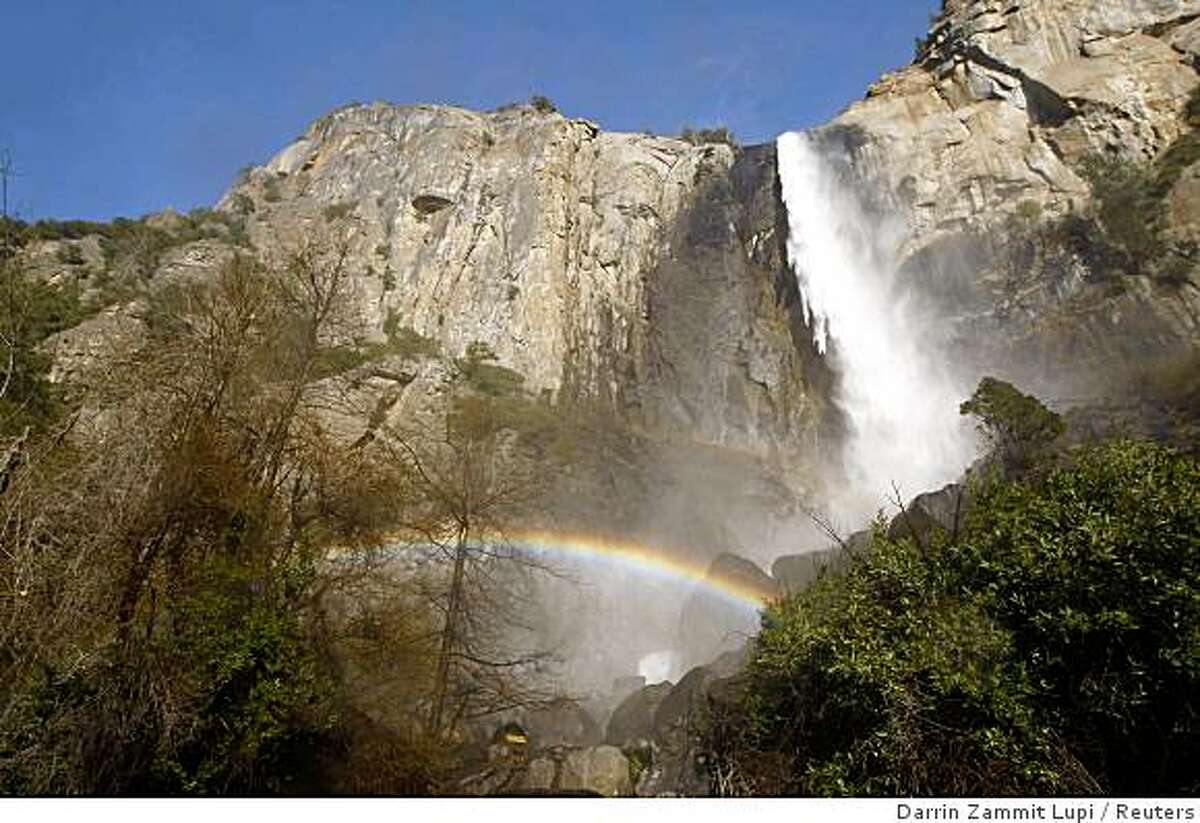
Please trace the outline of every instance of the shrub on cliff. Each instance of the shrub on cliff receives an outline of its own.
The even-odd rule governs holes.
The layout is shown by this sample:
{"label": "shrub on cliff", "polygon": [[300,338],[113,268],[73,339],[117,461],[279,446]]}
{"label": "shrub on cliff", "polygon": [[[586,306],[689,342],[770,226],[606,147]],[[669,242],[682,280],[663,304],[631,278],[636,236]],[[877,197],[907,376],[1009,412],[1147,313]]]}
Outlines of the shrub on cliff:
{"label": "shrub on cliff", "polygon": [[530,99],[530,104],[534,109],[540,113],[548,114],[557,113],[558,109],[555,103],[549,98],[540,94],[533,94]]}
{"label": "shrub on cliff", "polygon": [[734,135],[727,127],[723,126],[696,129],[690,126],[686,126],[681,130],[680,139],[697,146],[711,144],[722,144],[736,148],[738,144]]}

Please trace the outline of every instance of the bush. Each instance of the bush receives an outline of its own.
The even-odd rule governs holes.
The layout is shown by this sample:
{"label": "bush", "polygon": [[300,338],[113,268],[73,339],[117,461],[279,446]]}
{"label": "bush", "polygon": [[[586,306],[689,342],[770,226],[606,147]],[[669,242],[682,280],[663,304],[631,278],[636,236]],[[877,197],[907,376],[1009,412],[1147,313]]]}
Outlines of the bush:
{"label": "bush", "polygon": [[[193,719],[163,737],[146,789],[176,793],[276,793],[299,790],[314,783],[312,748],[333,730],[335,719],[329,697],[333,690],[333,675],[304,633],[286,590],[271,591],[272,585],[290,585],[282,575],[251,576],[245,568],[215,567],[199,581],[196,590],[171,604],[161,635],[156,638],[158,663],[169,668],[180,691],[192,689],[183,707]],[[311,571],[291,583],[292,591],[303,591]]]}
{"label": "bush", "polygon": [[530,105],[538,112],[545,114],[557,113],[558,109],[554,102],[548,97],[538,94],[533,94],[530,99]]}
{"label": "bush", "polygon": [[463,358],[456,359],[455,363],[461,375],[472,389],[487,395],[498,396],[513,395],[519,393],[524,382],[524,376],[515,371],[496,364],[497,356],[488,344],[475,340],[466,347]]}
{"label": "bush", "polygon": [[732,132],[724,126],[709,128],[694,129],[690,126],[686,126],[681,131],[680,138],[689,143],[696,146],[711,144],[722,144],[736,148],[738,144]]}
{"label": "bush", "polygon": [[1166,248],[1161,236],[1165,212],[1162,199],[1152,167],[1114,158],[1091,157],[1085,162],[1082,169],[1084,176],[1090,184],[1095,203],[1096,216],[1107,237],[1127,253],[1126,265],[1131,273],[1139,273],[1165,253]]}
{"label": "bush", "polygon": [[716,773],[729,783],[757,793],[964,795],[1072,793],[1189,794],[1200,789],[1192,764],[1200,753],[1200,463],[1150,443],[1124,440],[1081,447],[1065,464],[1019,482],[992,479],[980,486],[963,537],[954,545],[942,534],[924,552],[909,540],[891,541],[877,527],[870,550],[841,575],[824,578],[807,591],[770,607],[745,677],[744,694],[728,714],[716,716],[708,734]]}
{"label": "bush", "polygon": [[354,203],[345,202],[328,205],[323,209],[323,216],[327,221],[332,222],[343,219],[352,213],[355,207]]}
{"label": "bush", "polygon": [[1028,705],[1033,686],[1014,658],[1011,635],[978,605],[962,599],[935,564],[926,563],[914,543],[889,541],[877,530],[869,559],[854,565],[845,576],[825,577],[806,593],[769,609],[748,672],[741,740],[717,741],[718,761],[733,765],[754,793],[820,795],[956,795],[1045,794],[1069,787],[1056,752]]}
{"label": "bush", "polygon": [[[42,431],[58,418],[62,410],[62,392],[47,380],[51,364],[49,356],[40,349],[41,344],[53,334],[78,324],[85,316],[76,286],[56,288],[40,281],[27,278],[10,262],[2,273],[9,282],[9,295],[0,304],[0,327],[3,331],[5,344],[0,346],[0,353],[8,374],[4,393],[0,398],[0,435],[17,435],[27,426]],[[11,356],[11,371],[6,368]]]}
{"label": "bush", "polygon": [[65,242],[56,250],[56,258],[60,263],[73,266],[81,265],[85,263],[83,255],[78,245],[72,242]]}
{"label": "bush", "polygon": [[1200,463],[1145,441],[1118,440],[1077,450],[1069,463],[1036,483],[993,484],[983,490],[956,563],[958,577],[978,595],[990,612],[1012,633],[1015,648],[1038,687],[1033,699],[1040,714],[1056,727],[1106,791],[1125,795],[1191,793],[1200,789],[1192,764],[1200,754]]}

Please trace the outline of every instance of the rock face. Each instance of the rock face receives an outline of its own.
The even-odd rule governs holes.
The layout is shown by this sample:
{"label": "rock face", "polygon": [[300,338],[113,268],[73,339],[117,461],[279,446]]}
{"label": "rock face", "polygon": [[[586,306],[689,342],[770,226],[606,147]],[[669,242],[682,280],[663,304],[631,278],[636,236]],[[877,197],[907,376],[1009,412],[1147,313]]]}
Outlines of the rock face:
{"label": "rock face", "polygon": [[906,207],[915,241],[922,245],[974,221],[989,223],[1031,199],[1058,214],[1088,193],[1087,185],[1074,170],[1075,161],[1089,153],[1110,151],[1149,160],[1183,132],[1185,103],[1196,82],[1196,23],[1200,2],[1173,0],[950,0],[929,36],[916,64],[886,77],[830,125],[851,137],[857,164]]}
{"label": "rock face", "polygon": [[603,737],[601,729],[588,712],[575,701],[565,699],[561,699],[544,708],[529,713],[524,719],[523,725],[528,732],[531,745],[539,748],[555,746],[586,746],[600,743]]}
{"label": "rock face", "polygon": [[751,561],[730,553],[722,553],[710,563],[705,580],[714,584],[697,587],[684,605],[680,621],[679,646],[689,664],[711,660],[721,654],[742,647],[747,637],[753,635],[759,627],[759,605],[742,599],[728,596],[730,591],[752,593],[764,601],[773,599],[779,592],[777,582]]}
{"label": "rock face", "polygon": [[[1186,242],[1194,239],[1196,202],[1195,126],[1186,111],[1197,84],[1197,48],[1200,43],[1200,3],[1195,0],[947,0],[915,63],[878,81],[865,96],[820,132],[832,155],[843,158],[879,211],[900,216],[908,226],[902,249],[906,272],[952,324],[956,359],[1024,383],[1050,396],[1088,395],[1109,390],[1125,377],[1099,381],[1096,371],[1140,370],[1151,361],[1200,348],[1200,290],[1195,287],[1196,262]],[[1098,223],[1083,220],[1096,205],[1084,169],[1089,157],[1115,158],[1130,164],[1152,164],[1167,211],[1163,239],[1186,272],[1167,279],[1146,276],[1137,254],[1113,267]],[[1174,162],[1183,170],[1161,171]]]}
{"label": "rock face", "polygon": [[623,700],[613,713],[608,723],[606,734],[606,743],[623,748],[636,745],[643,740],[651,740],[654,736],[654,716],[657,708],[673,689],[673,684],[668,681],[641,688]]}
{"label": "rock face", "polygon": [[778,246],[773,157],[769,150],[738,152],[726,145],[696,146],[670,138],[600,132],[594,124],[520,106],[485,114],[441,106],[374,105],[345,107],[323,118],[262,168],[252,170],[223,198],[220,208],[250,215],[249,233],[256,245],[268,248],[302,234],[325,230],[347,239],[365,321],[381,335],[388,318],[440,343],[444,352],[457,357],[474,340],[488,344],[503,365],[524,375],[526,389],[551,399],[581,398],[603,404],[640,422],[680,428],[707,442],[767,453],[814,440],[822,410],[813,370],[804,368],[805,346]]}
{"label": "rock face", "polygon": [[939,530],[950,536],[957,535],[965,523],[971,507],[972,497],[964,485],[956,483],[948,485],[937,491],[920,494],[907,505],[902,513],[893,518],[888,529],[888,537],[894,540],[911,538],[926,546],[934,531]]}

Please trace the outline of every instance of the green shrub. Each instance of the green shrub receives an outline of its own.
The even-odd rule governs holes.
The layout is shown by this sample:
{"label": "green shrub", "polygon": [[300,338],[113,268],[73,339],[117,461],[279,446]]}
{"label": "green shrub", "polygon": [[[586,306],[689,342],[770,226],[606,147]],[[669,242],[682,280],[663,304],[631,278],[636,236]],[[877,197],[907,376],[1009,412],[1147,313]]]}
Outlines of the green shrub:
{"label": "green shrub", "polygon": [[352,213],[355,207],[354,203],[345,202],[328,205],[323,210],[323,215],[326,221],[333,222],[343,219]]}
{"label": "green shrub", "polygon": [[[1044,794],[1070,788],[1054,749],[1028,704],[1033,685],[1014,657],[1011,635],[978,605],[960,596],[936,562],[927,563],[914,543],[889,541],[877,530],[868,559],[854,564],[844,576],[826,576],[805,593],[784,601],[767,611],[747,675],[744,714],[718,731],[712,744],[720,764],[734,765],[751,791],[769,794],[836,795],[957,795]],[[935,558],[947,549],[937,544]]]}
{"label": "green shrub", "polygon": [[530,105],[537,111],[544,114],[557,113],[558,109],[554,102],[549,98],[543,95],[535,94],[530,97]]}
{"label": "green shrub", "polygon": [[[275,793],[305,788],[312,784],[313,747],[333,729],[335,719],[328,701],[333,679],[306,638],[285,590],[271,591],[272,583],[288,585],[286,579],[253,578],[245,568],[228,567],[211,570],[195,591],[172,604],[158,642],[160,663],[177,671],[179,686],[196,689],[187,704],[194,717],[160,741],[149,788],[174,793]],[[297,580],[292,591],[304,591],[304,580]]]}
{"label": "green shrub", "polygon": [[439,346],[436,340],[423,336],[410,327],[400,325],[400,315],[394,312],[390,312],[385,320],[384,327],[384,332],[388,339],[388,352],[409,358],[425,356],[435,356],[439,351]]}
{"label": "green shrub", "polygon": [[56,249],[56,259],[62,264],[74,266],[85,264],[85,261],[79,246],[72,242],[65,242]]}
{"label": "green shrub", "polygon": [[681,130],[680,139],[697,146],[709,144],[722,144],[737,148],[738,144],[732,132],[724,126],[696,129],[690,126],[686,126]]}
{"label": "green shrub", "polygon": [[715,718],[708,736],[718,772],[739,775],[743,786],[758,792],[816,794],[1017,794],[1038,793],[1191,794],[1200,789],[1193,764],[1200,755],[1200,463],[1148,442],[1120,440],[1080,447],[1059,465],[1016,482],[992,478],[977,486],[970,519],[956,545],[941,535],[923,552],[910,541],[891,541],[877,528],[871,548],[842,575],[831,576],[770,608],[746,674],[744,694],[731,713]]}
{"label": "green shrub", "polygon": [[983,488],[956,561],[956,574],[1012,634],[1015,648],[1038,687],[1033,699],[1041,715],[1056,727],[1107,791],[1123,794],[1170,794],[1200,789],[1192,764],[1200,753],[1200,463],[1145,441],[1118,440],[1077,450],[1069,463],[1035,483],[995,483]]}
{"label": "green shrub", "polygon": [[0,349],[6,365],[10,354],[12,359],[5,394],[0,399],[0,434],[8,435],[19,434],[27,425],[37,431],[43,429],[59,417],[63,398],[60,389],[49,382],[50,357],[40,350],[40,344],[53,334],[78,324],[87,316],[80,303],[77,286],[57,288],[38,280],[23,277],[21,273],[11,269],[3,273],[10,283],[10,293],[0,303],[0,321],[6,342]]}
{"label": "green shrub", "polygon": [[524,376],[513,370],[494,364],[498,359],[491,347],[481,341],[474,341],[466,347],[463,357],[455,360],[459,373],[471,388],[486,395],[499,396],[513,395],[519,393],[524,382]]}
{"label": "green shrub", "polygon": [[1097,217],[1107,237],[1126,252],[1128,269],[1133,273],[1142,271],[1166,251],[1161,235],[1165,211],[1152,166],[1113,158],[1093,157],[1085,161],[1082,170],[1091,187]]}

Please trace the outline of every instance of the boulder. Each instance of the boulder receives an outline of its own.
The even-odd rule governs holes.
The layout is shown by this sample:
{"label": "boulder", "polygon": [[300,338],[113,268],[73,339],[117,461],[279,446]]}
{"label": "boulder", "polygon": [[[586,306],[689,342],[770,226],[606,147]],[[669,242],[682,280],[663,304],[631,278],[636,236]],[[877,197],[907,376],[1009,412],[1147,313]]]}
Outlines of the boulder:
{"label": "boulder", "polygon": [[868,529],[855,532],[845,538],[842,545],[835,545],[814,551],[793,555],[785,555],[778,558],[772,564],[772,577],[783,593],[791,593],[802,591],[818,579],[821,575],[843,569],[853,557],[867,550],[871,542],[871,531]]}
{"label": "boulder", "polygon": [[965,520],[971,504],[971,496],[964,485],[952,482],[938,491],[920,494],[907,505],[904,512],[893,518],[888,529],[888,537],[893,540],[912,538],[927,546],[933,531],[938,530],[948,535],[958,535]]}
{"label": "boulder", "polygon": [[569,751],[566,756],[561,773],[559,789],[566,791],[585,791],[594,792],[604,797],[631,796],[633,792],[628,758],[617,748],[608,744]]}
{"label": "boulder", "polygon": [[633,795],[633,787],[630,775],[629,761],[621,751],[614,746],[600,745],[585,747],[552,747],[531,760],[512,789],[506,793],[518,794],[616,797]]}
{"label": "boulder", "polygon": [[785,592],[794,593],[805,589],[819,578],[826,571],[832,567],[835,561],[835,553],[841,549],[825,549],[801,554],[781,556],[772,563],[771,573],[773,578]]}
{"label": "boulder", "polygon": [[781,593],[777,582],[751,561],[726,552],[717,557],[710,565],[705,580],[709,585],[698,586],[683,607],[680,624],[680,648],[686,661],[709,661],[722,653],[742,647],[747,637],[757,633],[761,603],[775,598]]}
{"label": "boulder", "polygon": [[559,699],[542,708],[526,713],[523,725],[529,736],[531,746],[538,749],[556,746],[589,746],[602,742],[604,735],[598,723],[578,702],[568,699]]}
{"label": "boulder", "polygon": [[664,699],[668,696],[674,687],[670,681],[644,687],[627,697],[614,711],[608,723],[605,739],[608,744],[623,748],[654,738],[654,718],[655,712]]}

